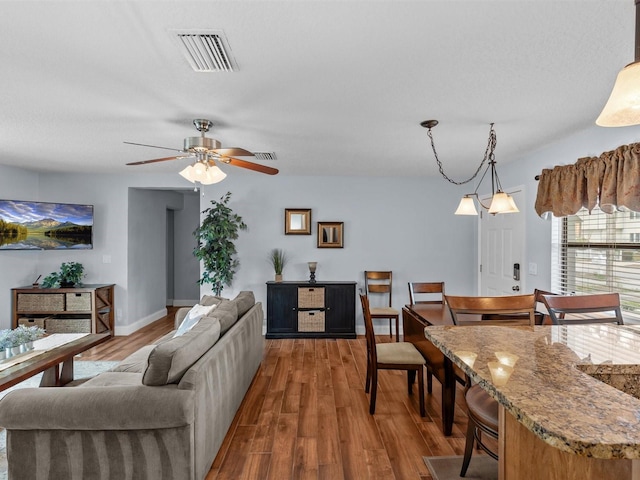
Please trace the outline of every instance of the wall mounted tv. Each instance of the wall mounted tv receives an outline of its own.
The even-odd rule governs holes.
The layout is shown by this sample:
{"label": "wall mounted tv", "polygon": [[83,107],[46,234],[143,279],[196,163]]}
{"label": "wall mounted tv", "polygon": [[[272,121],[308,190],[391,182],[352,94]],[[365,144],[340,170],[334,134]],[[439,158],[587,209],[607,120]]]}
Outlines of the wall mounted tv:
{"label": "wall mounted tv", "polygon": [[93,205],[70,204],[8,200],[0,200],[0,250],[53,250],[76,249],[92,249]]}

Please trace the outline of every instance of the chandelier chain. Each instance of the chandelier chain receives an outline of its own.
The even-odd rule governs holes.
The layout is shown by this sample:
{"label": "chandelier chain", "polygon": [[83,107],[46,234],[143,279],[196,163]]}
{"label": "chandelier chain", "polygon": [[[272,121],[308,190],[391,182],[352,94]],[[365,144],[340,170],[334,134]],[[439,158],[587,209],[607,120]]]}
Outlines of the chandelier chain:
{"label": "chandelier chain", "polygon": [[473,175],[469,179],[462,181],[457,181],[452,179],[444,172],[442,164],[437,154],[435,147],[431,128],[428,128],[428,133],[435,159],[439,169],[440,174],[449,182],[456,185],[463,185],[468,183],[475,179],[487,161],[490,163],[495,161],[495,156],[494,152],[496,144],[496,133],[491,122],[488,143],[482,161]]}

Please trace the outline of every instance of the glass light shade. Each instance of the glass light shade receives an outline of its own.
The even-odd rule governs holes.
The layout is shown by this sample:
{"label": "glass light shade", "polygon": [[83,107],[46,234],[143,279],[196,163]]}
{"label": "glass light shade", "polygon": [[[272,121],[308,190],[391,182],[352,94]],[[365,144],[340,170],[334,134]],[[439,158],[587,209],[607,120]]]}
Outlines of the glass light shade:
{"label": "glass light shade", "polygon": [[204,185],[208,185],[217,183],[223,180],[227,176],[220,168],[215,165],[208,167],[205,171],[204,175],[201,176],[200,182]]}
{"label": "glass light shade", "polygon": [[457,209],[455,212],[455,215],[478,215],[473,198],[465,195],[461,200]]}
{"label": "glass light shade", "polygon": [[196,178],[204,176],[206,171],[206,165],[202,162],[198,161],[194,163],[193,167],[193,171],[196,177]]}
{"label": "glass light shade", "polygon": [[597,125],[605,127],[615,127],[636,125],[640,124],[640,62],[634,62],[623,68],[619,73],[610,96],[606,104],[596,122]]}
{"label": "glass light shade", "polygon": [[309,271],[312,273],[315,273],[316,271],[317,266],[317,262],[308,262]]}
{"label": "glass light shade", "polygon": [[493,195],[491,204],[488,213],[492,214],[505,213],[518,213],[519,211],[512,198],[512,197],[505,193],[500,191],[498,191]]}
{"label": "glass light shade", "polygon": [[195,183],[195,176],[193,170],[193,165],[189,165],[186,167],[181,171],[179,173],[182,177],[193,183]]}

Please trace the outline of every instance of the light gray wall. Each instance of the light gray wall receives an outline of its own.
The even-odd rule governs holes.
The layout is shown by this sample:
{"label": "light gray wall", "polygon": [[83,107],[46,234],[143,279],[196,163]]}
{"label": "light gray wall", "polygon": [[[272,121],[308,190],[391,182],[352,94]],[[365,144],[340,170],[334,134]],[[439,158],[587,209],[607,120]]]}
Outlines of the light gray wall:
{"label": "light gray wall", "polygon": [[174,211],[174,245],[180,246],[174,249],[174,279],[173,304],[177,306],[195,304],[199,299],[200,286],[197,282],[200,277],[200,263],[193,255],[193,250],[197,244],[193,232],[198,227],[200,219],[200,195],[196,192],[188,191],[183,194],[184,207],[180,210]]}

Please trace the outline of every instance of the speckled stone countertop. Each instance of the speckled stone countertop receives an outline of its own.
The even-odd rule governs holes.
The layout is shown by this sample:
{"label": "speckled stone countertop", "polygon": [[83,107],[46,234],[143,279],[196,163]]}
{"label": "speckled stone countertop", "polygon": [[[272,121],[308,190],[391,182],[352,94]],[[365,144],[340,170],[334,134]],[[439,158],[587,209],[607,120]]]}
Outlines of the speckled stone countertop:
{"label": "speckled stone countertop", "polygon": [[483,326],[463,326],[425,327],[425,336],[468,375],[488,392],[527,428],[545,442],[559,449],[580,455],[608,459],[626,458],[633,459],[640,458],[640,401],[637,397],[640,390],[640,327],[608,324],[589,325],[517,327]]}

